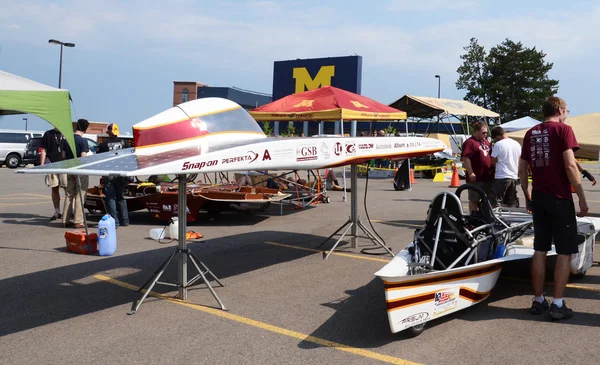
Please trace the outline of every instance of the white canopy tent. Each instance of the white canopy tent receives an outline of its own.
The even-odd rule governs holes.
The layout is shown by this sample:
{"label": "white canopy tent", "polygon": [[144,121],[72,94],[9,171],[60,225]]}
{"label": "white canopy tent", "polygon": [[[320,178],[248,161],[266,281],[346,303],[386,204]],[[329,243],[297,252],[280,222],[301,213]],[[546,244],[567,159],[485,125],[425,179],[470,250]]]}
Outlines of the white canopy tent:
{"label": "white canopy tent", "polygon": [[501,127],[507,132],[512,132],[525,129],[528,129],[541,122],[528,116],[505,123],[501,124]]}

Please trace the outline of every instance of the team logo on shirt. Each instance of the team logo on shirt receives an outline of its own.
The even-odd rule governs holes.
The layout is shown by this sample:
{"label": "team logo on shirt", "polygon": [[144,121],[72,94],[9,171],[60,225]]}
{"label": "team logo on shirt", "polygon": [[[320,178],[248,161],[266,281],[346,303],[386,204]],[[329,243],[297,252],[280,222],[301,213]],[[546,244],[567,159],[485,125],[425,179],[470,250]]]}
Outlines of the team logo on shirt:
{"label": "team logo on shirt", "polygon": [[488,145],[482,143],[479,148],[483,153],[486,158],[489,155],[490,149]]}

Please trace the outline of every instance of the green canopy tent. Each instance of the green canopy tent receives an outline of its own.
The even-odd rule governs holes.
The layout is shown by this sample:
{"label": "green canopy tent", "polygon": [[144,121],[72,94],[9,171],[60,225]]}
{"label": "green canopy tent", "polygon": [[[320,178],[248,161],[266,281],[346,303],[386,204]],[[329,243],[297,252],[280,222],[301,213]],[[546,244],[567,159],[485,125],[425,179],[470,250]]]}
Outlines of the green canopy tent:
{"label": "green canopy tent", "polygon": [[5,72],[0,69],[0,115],[26,114],[26,113],[35,115],[49,122],[61,132],[65,137],[72,151],[75,151],[74,137],[71,116],[70,98],[68,90],[54,88],[22,77]]}

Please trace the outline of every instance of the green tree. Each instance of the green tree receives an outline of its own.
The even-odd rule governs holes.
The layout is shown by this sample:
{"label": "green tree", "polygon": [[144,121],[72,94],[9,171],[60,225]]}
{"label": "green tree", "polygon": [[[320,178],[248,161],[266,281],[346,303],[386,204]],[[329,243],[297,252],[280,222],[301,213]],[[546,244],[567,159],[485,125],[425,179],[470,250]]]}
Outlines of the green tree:
{"label": "green tree", "polygon": [[262,125],[264,126],[262,128],[265,134],[265,135],[269,136],[273,133],[273,129],[272,129],[269,121],[263,121]]}
{"label": "green tree", "polygon": [[463,63],[457,70],[459,77],[456,83],[457,89],[466,89],[467,93],[464,99],[470,102],[488,109],[487,95],[485,86],[489,76],[486,67],[486,52],[484,47],[478,44],[477,38],[471,38],[469,46],[462,48],[467,52],[459,57],[463,60]]}
{"label": "green tree", "polygon": [[456,84],[457,88],[468,90],[465,99],[483,107],[499,113],[503,121],[507,121],[526,116],[541,119],[541,105],[546,98],[556,94],[559,82],[548,77],[548,73],[554,65],[544,61],[546,54],[533,48],[524,47],[521,42],[516,43],[508,39],[495,47],[491,48],[489,54],[478,44],[476,39],[472,38],[469,46],[464,48],[468,52],[460,58],[464,61],[457,71],[460,75]]}

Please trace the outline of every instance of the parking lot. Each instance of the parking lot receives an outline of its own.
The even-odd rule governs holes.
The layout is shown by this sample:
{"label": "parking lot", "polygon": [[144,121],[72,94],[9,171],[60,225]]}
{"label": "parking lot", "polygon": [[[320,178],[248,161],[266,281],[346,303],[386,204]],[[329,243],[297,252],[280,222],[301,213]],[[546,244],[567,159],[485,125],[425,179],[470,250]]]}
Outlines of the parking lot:
{"label": "parking lot", "polygon": [[[527,271],[502,277],[490,297],[481,304],[427,324],[425,332],[416,338],[390,333],[382,281],[373,274],[392,258],[388,255],[365,255],[359,250],[373,245],[362,237],[357,250],[345,244],[325,261],[318,245],[348,219],[351,203],[342,201],[343,192],[328,192],[332,202],[299,209],[284,205],[283,215],[279,215],[279,206],[272,206],[267,212],[251,215],[240,213],[222,214],[215,219],[192,224],[188,229],[201,233],[205,238],[188,245],[225,285],[213,285],[228,311],[221,311],[204,284],[192,289],[186,302],[171,299],[178,292],[167,286],[157,286],[135,315],[128,315],[132,303],[143,295],[136,291],[174,250],[176,243],[161,244],[149,238],[149,229],[161,227],[145,210],[131,213],[131,226],[118,228],[118,251],[112,256],[82,255],[66,252],[62,223],[48,221],[54,210],[42,175],[22,175],[4,167],[0,171],[0,363],[5,364],[369,364],[385,363],[404,364],[590,364],[600,362],[597,346],[600,321],[600,268],[597,263],[583,279],[570,282],[565,301],[575,310],[575,318],[558,324],[527,313],[532,297]],[[396,254],[410,242],[415,228],[423,223],[430,200],[448,184],[418,179],[411,191],[394,191],[390,179],[370,179],[364,212],[364,179],[360,178],[358,195],[360,219],[369,227],[367,214],[377,232]],[[584,180],[591,215],[600,216],[600,185],[594,186]],[[176,265],[168,267],[164,280],[177,280]],[[88,216],[93,231],[100,216]],[[589,165],[588,169],[598,176],[597,165]],[[330,249],[334,239],[321,248]],[[551,282],[545,291],[551,296]],[[93,176],[90,186],[99,181]]]}

